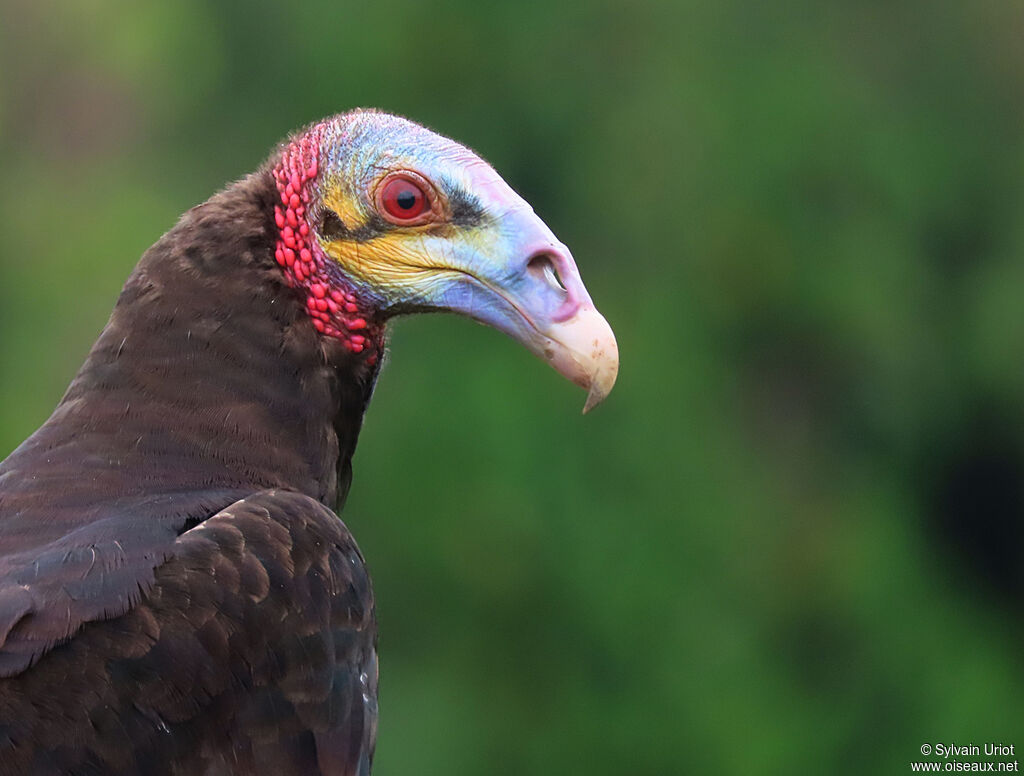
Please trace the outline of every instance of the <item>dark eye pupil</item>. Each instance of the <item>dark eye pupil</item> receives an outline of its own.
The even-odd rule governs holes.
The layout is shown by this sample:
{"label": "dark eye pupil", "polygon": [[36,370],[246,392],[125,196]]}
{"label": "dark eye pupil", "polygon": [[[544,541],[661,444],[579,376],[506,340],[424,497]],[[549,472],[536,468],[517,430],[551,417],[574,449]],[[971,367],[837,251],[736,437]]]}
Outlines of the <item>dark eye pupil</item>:
{"label": "dark eye pupil", "polygon": [[415,206],[417,198],[415,193],[408,189],[402,191],[397,195],[396,200],[397,205],[403,210],[407,210],[411,209]]}

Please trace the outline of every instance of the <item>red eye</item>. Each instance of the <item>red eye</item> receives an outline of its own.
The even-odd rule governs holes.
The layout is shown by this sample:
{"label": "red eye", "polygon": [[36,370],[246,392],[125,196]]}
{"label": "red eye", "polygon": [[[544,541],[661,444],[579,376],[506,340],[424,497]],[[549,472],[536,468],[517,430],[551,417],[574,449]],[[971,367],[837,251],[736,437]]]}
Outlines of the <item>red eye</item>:
{"label": "red eye", "polygon": [[384,182],[377,190],[378,208],[387,219],[399,225],[407,225],[426,222],[432,212],[432,204],[426,189],[426,184],[415,180],[409,175],[402,174],[392,177]]}

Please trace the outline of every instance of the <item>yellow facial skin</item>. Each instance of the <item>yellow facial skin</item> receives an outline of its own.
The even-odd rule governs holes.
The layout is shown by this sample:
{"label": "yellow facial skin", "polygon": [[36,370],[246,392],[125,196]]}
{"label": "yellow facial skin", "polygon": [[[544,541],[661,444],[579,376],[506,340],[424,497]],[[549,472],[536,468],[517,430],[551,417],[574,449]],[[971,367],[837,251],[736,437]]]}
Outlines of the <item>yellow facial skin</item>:
{"label": "yellow facial skin", "polygon": [[328,189],[322,196],[322,200],[325,207],[333,211],[340,219],[342,223],[350,227],[357,225],[363,225],[367,218],[367,215],[359,204],[351,197],[347,195],[338,188],[334,187]]}
{"label": "yellow facial skin", "polygon": [[[418,301],[427,306],[434,306],[436,289],[460,275],[473,277],[480,281],[473,265],[496,253],[497,237],[486,225],[464,228],[442,220],[438,222],[415,226],[394,226],[367,239],[346,238],[320,241],[324,252],[353,280],[370,287],[387,298],[394,307]],[[372,214],[367,214],[363,203],[336,190],[322,200],[353,233],[371,228]]]}
{"label": "yellow facial skin", "polygon": [[[351,293],[380,324],[393,315],[426,310],[450,310],[497,328],[519,341],[569,379],[589,390],[587,409],[604,399],[614,383],[619,361],[613,333],[593,305],[569,251],[525,202],[489,165],[466,148],[397,117],[360,112],[346,115],[328,129],[332,139],[321,153],[318,193],[310,224],[337,282],[352,286]],[[431,207],[422,221],[417,214],[404,219],[383,200],[389,181],[406,176],[415,181]]]}

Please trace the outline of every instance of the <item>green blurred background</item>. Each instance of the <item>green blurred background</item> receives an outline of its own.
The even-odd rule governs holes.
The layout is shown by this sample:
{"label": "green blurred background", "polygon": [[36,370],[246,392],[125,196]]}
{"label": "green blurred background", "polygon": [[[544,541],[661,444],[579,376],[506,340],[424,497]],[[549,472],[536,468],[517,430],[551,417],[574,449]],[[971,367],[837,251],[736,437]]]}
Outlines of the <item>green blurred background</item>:
{"label": "green blurred background", "polygon": [[4,0],[0,6],[0,455],[5,455],[46,418],[94,340],[136,258],[187,208],[252,169],[289,130],[327,114],[366,104],[405,114],[480,151],[572,248],[593,296],[618,334],[623,364],[616,392],[593,416],[579,417],[584,395],[501,335],[450,316],[399,320],[357,457],[355,486],[344,514],[375,573],[381,635],[381,724],[375,774],[644,774],[905,773],[924,742],[1024,743],[1024,305],[1024,6],[1016,2],[717,0],[557,3],[403,2],[39,2]]}

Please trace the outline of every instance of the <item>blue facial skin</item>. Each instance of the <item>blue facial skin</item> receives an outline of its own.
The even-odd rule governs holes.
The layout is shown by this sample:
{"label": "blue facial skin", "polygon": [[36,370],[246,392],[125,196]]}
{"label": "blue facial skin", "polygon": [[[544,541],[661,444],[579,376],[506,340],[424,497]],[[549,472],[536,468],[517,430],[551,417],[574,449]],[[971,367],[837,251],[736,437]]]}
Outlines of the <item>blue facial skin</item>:
{"label": "blue facial skin", "polygon": [[[429,310],[446,310],[459,313],[503,331],[549,362],[566,377],[591,390],[591,398],[600,401],[613,384],[618,362],[614,334],[594,307],[569,250],[493,168],[467,148],[402,118],[377,112],[359,111],[339,116],[321,125],[321,172],[312,221],[317,224],[324,208],[331,208],[346,229],[342,240],[320,235],[321,247],[365,299],[372,299],[386,316]],[[399,224],[378,206],[376,187],[389,175],[408,173],[425,183],[438,214],[436,218],[413,226]]]}

